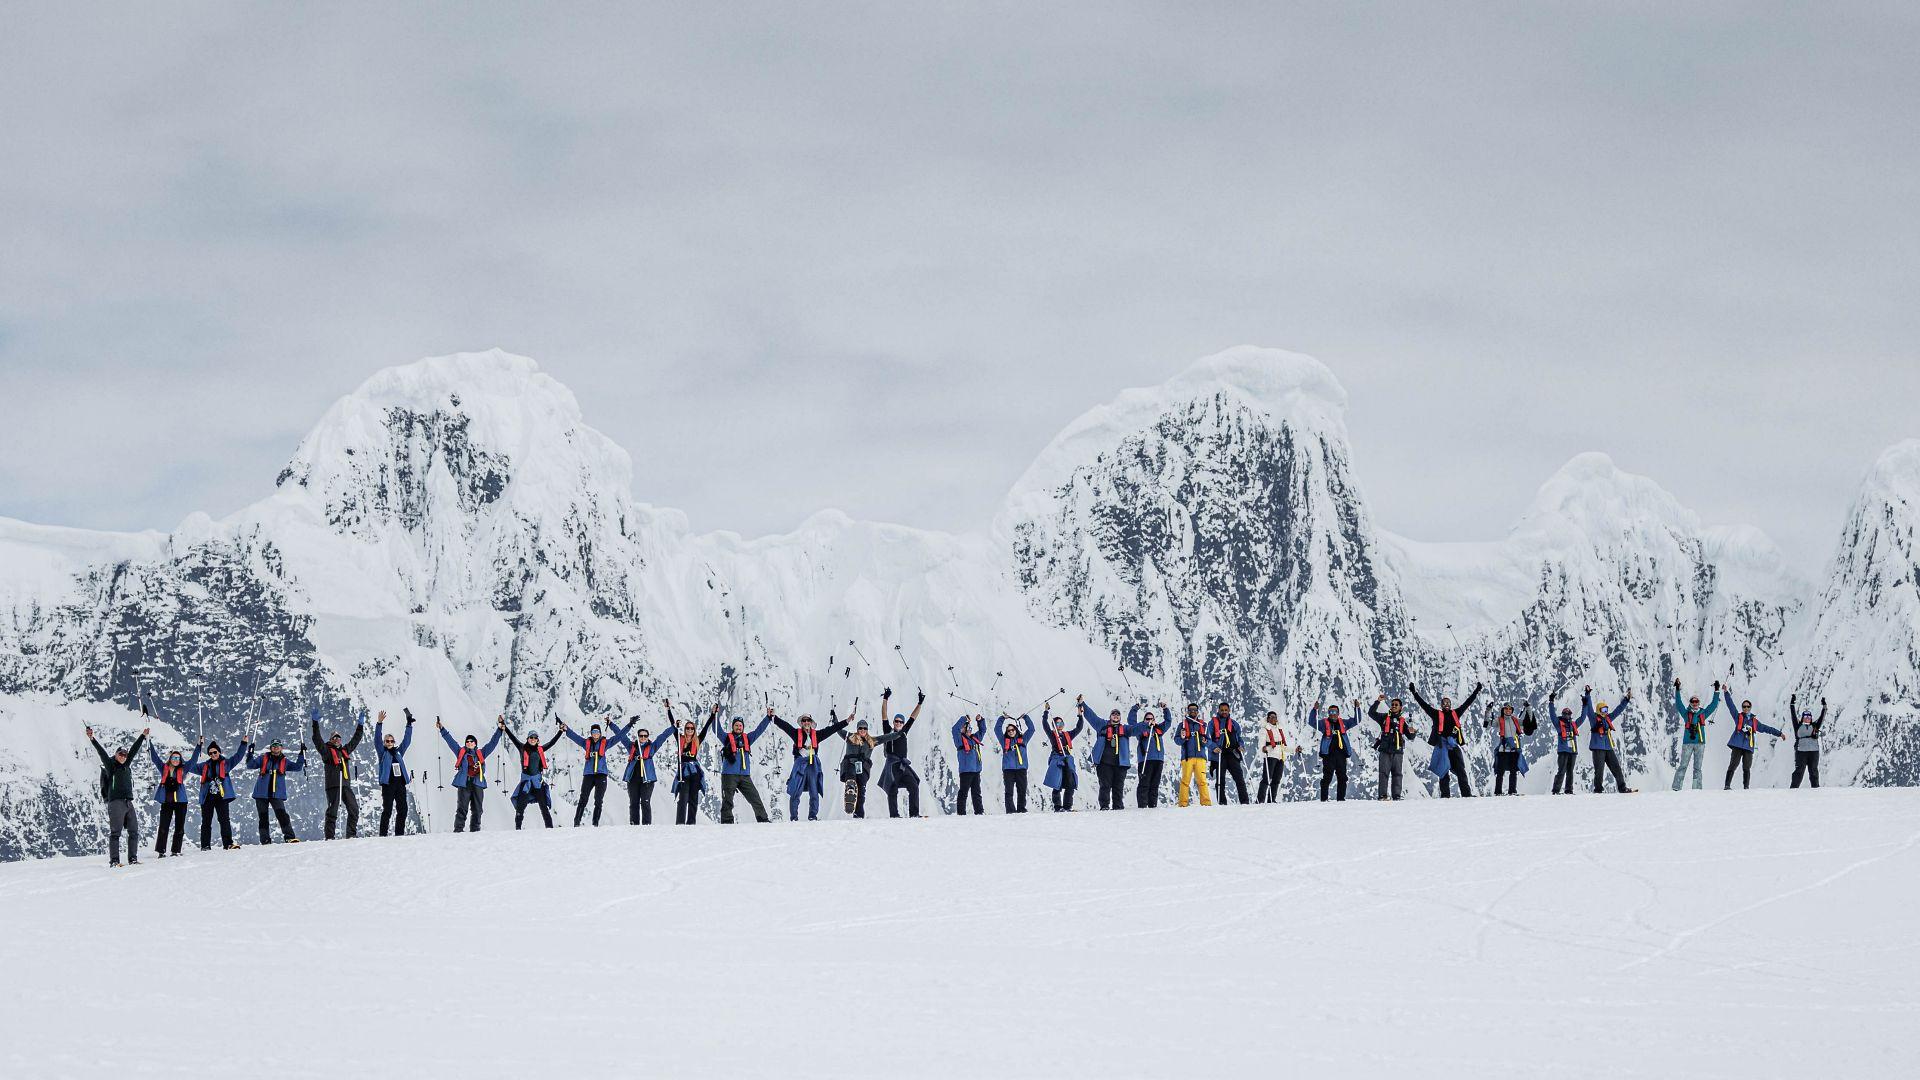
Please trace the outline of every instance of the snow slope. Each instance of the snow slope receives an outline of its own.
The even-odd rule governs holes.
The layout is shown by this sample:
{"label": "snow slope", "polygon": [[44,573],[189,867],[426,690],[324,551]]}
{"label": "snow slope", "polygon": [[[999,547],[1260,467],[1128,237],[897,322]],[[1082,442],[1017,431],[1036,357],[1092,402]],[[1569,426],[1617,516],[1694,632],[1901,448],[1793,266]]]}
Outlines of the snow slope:
{"label": "snow slope", "polygon": [[1278,1069],[1321,1077],[1836,1076],[1896,1074],[1920,1030],[1912,951],[1920,935],[1920,791],[1827,789],[1811,792],[1321,805],[856,823],[436,835],[201,854],[116,872],[92,857],[0,866],[0,922],[30,931],[0,936],[0,971],[30,974],[0,1013],[0,1075],[125,1076],[560,1075],[879,1077],[1266,1076]]}

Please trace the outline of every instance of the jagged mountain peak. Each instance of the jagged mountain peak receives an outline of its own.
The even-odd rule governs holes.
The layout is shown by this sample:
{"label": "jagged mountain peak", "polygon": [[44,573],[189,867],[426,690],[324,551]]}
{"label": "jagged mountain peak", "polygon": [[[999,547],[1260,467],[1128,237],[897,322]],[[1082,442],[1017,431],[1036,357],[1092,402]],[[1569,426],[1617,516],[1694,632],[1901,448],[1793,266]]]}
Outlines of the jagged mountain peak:
{"label": "jagged mountain peak", "polygon": [[1575,455],[1544,482],[1516,527],[1517,533],[1565,522],[1587,528],[1602,525],[1659,523],[1693,533],[1702,528],[1697,514],[1683,506],[1675,496],[1651,478],[1622,470],[1607,453],[1591,451]]}
{"label": "jagged mountain peak", "polygon": [[1888,501],[1920,508],[1920,439],[1906,439],[1885,449],[1869,469],[1862,483],[1861,497],[1878,496]]}

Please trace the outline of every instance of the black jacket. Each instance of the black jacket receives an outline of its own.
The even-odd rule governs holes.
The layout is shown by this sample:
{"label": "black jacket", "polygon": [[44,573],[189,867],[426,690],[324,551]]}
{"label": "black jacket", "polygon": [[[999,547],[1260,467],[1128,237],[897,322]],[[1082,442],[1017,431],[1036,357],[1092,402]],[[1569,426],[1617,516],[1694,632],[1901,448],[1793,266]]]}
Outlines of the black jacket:
{"label": "black jacket", "polygon": [[137,737],[127,752],[127,762],[116,762],[114,755],[102,748],[98,742],[90,737],[89,740],[99,757],[102,765],[100,780],[103,801],[125,800],[130,801],[134,798],[133,763],[146,737],[142,735]]}
{"label": "black jacket", "polygon": [[365,727],[357,722],[352,736],[344,742],[343,746],[337,749],[323,740],[318,720],[314,718],[311,722],[312,743],[319,751],[325,772],[324,781],[327,790],[338,790],[350,768],[350,757],[361,740]]}

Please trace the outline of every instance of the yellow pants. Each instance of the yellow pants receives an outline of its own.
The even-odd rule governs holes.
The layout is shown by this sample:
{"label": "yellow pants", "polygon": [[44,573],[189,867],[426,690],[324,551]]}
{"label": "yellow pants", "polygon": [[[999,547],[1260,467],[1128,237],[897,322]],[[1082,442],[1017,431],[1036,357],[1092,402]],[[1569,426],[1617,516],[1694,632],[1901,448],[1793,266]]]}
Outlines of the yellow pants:
{"label": "yellow pants", "polygon": [[1189,805],[1189,784],[1197,789],[1200,805],[1205,806],[1212,806],[1210,790],[1208,763],[1205,758],[1187,758],[1182,761],[1180,782],[1178,789],[1178,805],[1184,807]]}

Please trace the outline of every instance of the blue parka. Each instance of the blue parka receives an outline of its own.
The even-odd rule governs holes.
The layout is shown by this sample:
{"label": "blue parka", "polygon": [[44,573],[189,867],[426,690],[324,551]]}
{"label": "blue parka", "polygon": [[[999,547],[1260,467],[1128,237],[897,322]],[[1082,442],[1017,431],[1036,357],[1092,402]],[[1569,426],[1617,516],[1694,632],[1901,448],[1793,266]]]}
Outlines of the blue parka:
{"label": "blue parka", "polygon": [[1182,718],[1174,728],[1173,733],[1180,748],[1182,759],[1201,758],[1212,759],[1216,748],[1216,741],[1210,733],[1212,729],[1211,722],[1205,718],[1189,717]]}
{"label": "blue parka", "polygon": [[[200,761],[200,749],[196,748],[192,756],[183,762],[178,783],[170,798],[164,782],[157,783],[153,798],[156,803],[182,805],[187,805],[189,801],[186,784]],[[158,776],[165,778],[165,762],[149,741],[147,745],[149,756]]]}
{"label": "blue parka", "polygon": [[997,720],[995,732],[1001,751],[1003,772],[1028,769],[1029,762],[1028,746],[1035,730],[1033,721],[1024,713],[1019,720],[1020,730],[1010,730],[1007,721],[1011,718],[1003,715]]}
{"label": "blue parka", "polygon": [[[1735,710],[1733,732],[1727,745],[1734,749],[1752,751],[1756,749],[1756,732],[1764,733],[1778,738],[1782,736],[1781,730],[1759,722],[1756,714]],[[1732,698],[1730,693],[1728,699],[1731,704]]]}
{"label": "blue parka", "polygon": [[560,740],[563,732],[558,731],[543,745],[536,736],[532,741],[523,742],[509,730],[502,729],[521,756],[521,776],[510,796],[514,798],[537,797],[544,801],[548,799],[548,784],[544,775],[550,763],[547,755]]}
{"label": "blue parka", "polygon": [[485,767],[486,759],[493,754],[504,732],[497,728],[490,739],[482,746],[478,747],[475,756],[476,760],[469,763],[463,742],[456,741],[450,733],[441,727],[440,733],[449,748],[455,756],[453,785],[456,789],[470,786],[484,790],[487,786]]}
{"label": "blue parka", "polygon": [[1350,757],[1352,753],[1351,742],[1351,729],[1359,722],[1359,718],[1320,713],[1320,708],[1317,704],[1309,710],[1308,725],[1319,737],[1319,755],[1323,757],[1342,756]]}
{"label": "blue parka", "polygon": [[596,745],[590,748],[589,741],[592,736],[583,736],[568,729],[564,732],[566,737],[586,752],[582,776],[601,776],[610,775],[609,761],[612,751],[620,745],[629,741],[626,734],[638,721],[631,719],[625,728],[612,723],[613,734],[598,736]]}
{"label": "blue parka", "polygon": [[1553,725],[1556,739],[1556,752],[1561,753],[1577,753],[1579,749],[1580,728],[1585,718],[1574,716],[1570,709],[1563,714],[1555,708],[1550,698],[1549,705],[1550,721]]}
{"label": "blue parka", "polygon": [[1079,705],[1081,718],[1094,733],[1091,760],[1094,765],[1116,765],[1124,769],[1131,768],[1132,746],[1134,740],[1144,733],[1145,729],[1137,720],[1138,706],[1133,706],[1126,721],[1117,723],[1105,718],[1083,702]]}
{"label": "blue parka", "polygon": [[[691,784],[698,793],[705,791],[704,769],[701,764],[699,752],[715,723],[715,714],[710,714],[697,731],[695,753],[691,756],[681,753],[671,790],[677,795],[683,784]],[[669,724],[677,733],[678,725],[674,723],[669,710]],[[674,741],[677,748],[681,745],[677,734]]]}
{"label": "blue parka", "polygon": [[1048,736],[1050,753],[1047,771],[1042,782],[1043,786],[1059,790],[1077,786],[1077,764],[1072,753],[1073,740],[1086,728],[1084,718],[1078,721],[1072,730],[1055,730],[1045,722],[1049,719],[1043,714],[1043,734]]}
{"label": "blue parka", "polygon": [[214,759],[210,757],[201,761],[194,774],[200,781],[200,802],[202,806],[214,801],[230,801],[236,797],[236,790],[231,773],[245,765],[251,743],[243,739],[237,742],[238,750],[236,756]]}
{"label": "blue parka", "polygon": [[835,719],[826,727],[815,725],[811,745],[803,745],[804,730],[775,716],[771,720],[792,743],[792,758],[785,788],[790,796],[808,793],[817,798],[824,792],[824,773],[819,754],[827,739],[837,735],[843,735],[850,721]]}
{"label": "blue parka", "polygon": [[957,770],[961,773],[977,773],[983,770],[981,748],[985,737],[984,724],[982,731],[969,734],[966,730],[967,725],[974,719],[969,715],[962,715],[952,727],[952,737],[957,753]]}
{"label": "blue parka", "polygon": [[375,727],[375,744],[378,782],[383,785],[393,779],[405,784],[410,783],[410,774],[407,769],[404,756],[410,746],[412,730],[412,722],[407,723],[397,746],[390,752],[384,745],[383,721],[377,721]]}
{"label": "blue parka", "polygon": [[1631,706],[1632,697],[1624,697],[1608,716],[1602,717],[1592,707],[1590,694],[1583,694],[1582,721],[1589,723],[1589,750],[1617,750],[1613,734],[1618,722]]}
{"label": "blue parka", "polygon": [[297,759],[288,759],[282,754],[276,767],[271,754],[254,754],[249,751],[246,760],[247,767],[258,771],[252,798],[259,799],[285,800],[290,792],[287,774],[304,772],[304,749]]}
{"label": "blue parka", "polygon": [[675,737],[674,725],[670,724],[659,734],[643,744],[635,741],[629,734],[634,725],[631,721],[627,729],[619,733],[618,741],[629,749],[629,757],[621,779],[624,784],[643,783],[655,783],[657,778],[654,762],[654,758],[669,740]]}
{"label": "blue parka", "polygon": [[1173,724],[1173,718],[1163,710],[1158,721],[1152,722],[1142,721],[1137,750],[1139,760],[1143,762],[1154,762],[1166,760],[1167,746],[1166,736]]}

